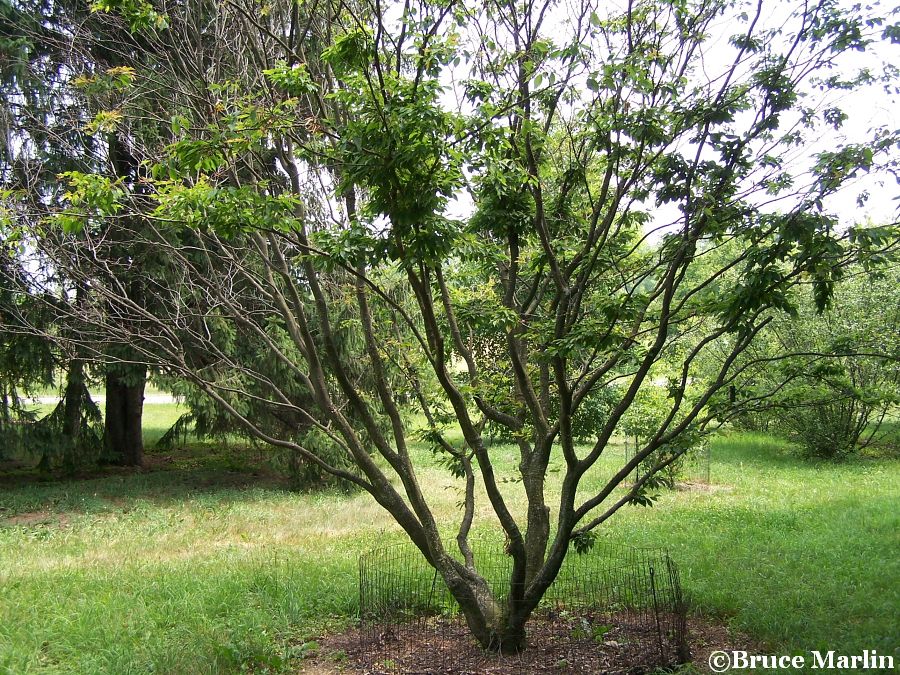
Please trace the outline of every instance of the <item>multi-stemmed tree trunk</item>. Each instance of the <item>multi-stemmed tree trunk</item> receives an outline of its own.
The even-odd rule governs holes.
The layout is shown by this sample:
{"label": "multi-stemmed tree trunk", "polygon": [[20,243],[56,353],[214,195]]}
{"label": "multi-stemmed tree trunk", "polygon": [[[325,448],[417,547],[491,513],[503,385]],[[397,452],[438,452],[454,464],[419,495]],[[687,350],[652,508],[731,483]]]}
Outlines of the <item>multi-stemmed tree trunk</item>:
{"label": "multi-stemmed tree trunk", "polygon": [[[102,3],[139,36],[115,73],[123,82],[92,123],[112,128],[147,173],[129,184],[120,172],[69,175],[68,207],[57,218],[78,236],[46,255],[92,284],[92,310],[70,318],[97,354],[122,343],[132,350],[122,362],[145,361],[190,379],[252,434],[364,489],[389,512],[443,578],[482,646],[508,653],[524,647],[527,622],[573,547],[590,547],[594,532],[626,504],[647,503],[653,478],[731,411],[728,390],[744,365],[736,362],[777,310],[790,310],[789,288],[811,282],[823,304],[840,269],[862,249],[887,250],[897,243],[891,228],[842,230],[822,202],[850,175],[889,162],[900,134],[889,128],[869,142],[832,149],[794,167],[781,159],[779,149],[802,145],[819,123],[810,111],[792,112],[810,78],[831,68],[844,50],[866,48],[865,21],[826,4],[795,7],[789,21],[767,28],[763,7],[732,17],[740,32],[712,58],[703,51],[731,4],[637,1],[620,11],[582,4],[563,22],[551,3],[421,3],[421,7],[274,2],[262,16],[249,4],[236,0],[213,6],[186,5],[164,17],[150,3]],[[596,484],[596,467],[641,388],[666,387],[665,409],[632,458]],[[482,499],[505,536],[512,567],[503,602],[491,592],[468,542]],[[438,521],[411,446],[418,438],[430,446],[460,482],[463,512],[453,535]],[[339,465],[307,441],[279,435],[241,405],[241,394],[299,421],[346,460]],[[497,465],[484,439],[487,424],[502,428],[519,452],[512,473]],[[149,273],[121,250],[122,236],[135,251],[155,250],[154,277],[138,302],[124,279]],[[250,340],[280,366],[263,372],[235,356],[235,340]],[[590,443],[579,443],[575,422],[600,397],[609,403],[590,425]],[[450,198],[467,189],[475,204],[463,218],[449,217]],[[450,110],[442,89],[458,81],[459,109]],[[713,367],[697,365],[713,343],[723,346]],[[640,480],[619,491],[638,465],[654,465]],[[723,261],[708,255],[730,242],[737,252]],[[425,419],[424,429],[409,429],[409,408]],[[508,496],[508,483],[521,492],[523,510]],[[95,90],[113,75],[86,78]],[[673,203],[668,221],[653,209]],[[821,123],[842,119],[833,109]]]}

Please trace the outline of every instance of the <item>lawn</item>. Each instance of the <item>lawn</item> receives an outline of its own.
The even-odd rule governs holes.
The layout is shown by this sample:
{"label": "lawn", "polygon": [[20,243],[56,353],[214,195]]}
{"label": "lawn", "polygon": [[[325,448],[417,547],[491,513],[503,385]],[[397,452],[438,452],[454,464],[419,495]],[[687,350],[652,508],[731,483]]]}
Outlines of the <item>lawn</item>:
{"label": "lawn", "polygon": [[[88,479],[18,485],[0,484],[0,673],[221,673],[295,670],[312,637],[349,625],[357,608],[357,559],[360,552],[380,542],[399,539],[397,528],[364,494],[292,492],[260,467],[266,456],[260,449],[224,449],[194,444],[182,449],[151,453],[156,470],[138,473],[115,472]],[[712,487],[664,494],[654,508],[628,507],[607,524],[600,536],[616,542],[668,548],[680,568],[695,609],[749,635],[774,653],[805,653],[813,648],[855,655],[867,649],[899,657],[900,575],[900,460],[861,458],[840,465],[799,460],[777,438],[747,434],[719,437],[712,446]],[[444,519],[455,515],[458,496],[445,472],[432,465],[421,476]],[[147,437],[157,439],[178,413],[175,405],[147,406]],[[500,446],[492,450],[505,464],[514,461],[513,449]],[[514,504],[522,505],[513,483],[506,488]],[[616,452],[598,471],[611,470]]]}

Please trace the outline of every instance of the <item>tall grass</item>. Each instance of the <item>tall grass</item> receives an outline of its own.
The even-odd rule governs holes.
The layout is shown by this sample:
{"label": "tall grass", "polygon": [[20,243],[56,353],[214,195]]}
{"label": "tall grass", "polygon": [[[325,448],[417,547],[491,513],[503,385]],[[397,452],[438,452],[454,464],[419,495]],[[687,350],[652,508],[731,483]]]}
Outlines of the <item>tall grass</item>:
{"label": "tall grass", "polygon": [[[0,488],[0,673],[229,673],[243,670],[286,672],[297,668],[306,642],[317,635],[349,625],[357,609],[356,563],[360,552],[379,542],[400,538],[396,525],[363,494],[289,492],[271,481],[255,484],[246,454],[195,446],[172,453],[161,471],[117,474],[94,479]],[[605,525],[599,535],[619,543],[667,547],[677,561],[696,609],[753,635],[774,651],[833,649],[846,654],[868,649],[895,655],[898,628],[898,502],[900,461],[885,459],[851,461],[841,465],[797,460],[780,441],[766,436],[742,435],[719,438],[713,446],[712,488],[663,494],[654,508],[628,507]],[[421,459],[431,464],[420,477],[442,519],[456,519],[458,494],[452,480],[422,451]],[[148,437],[158,437],[178,413],[174,406],[147,406]],[[591,480],[595,484],[622,458],[613,447]],[[510,469],[516,460],[513,447],[497,446],[491,450],[502,466]],[[523,505],[518,484],[503,486],[516,509]],[[480,526],[490,526],[489,512],[483,506],[478,515]],[[252,464],[265,460],[253,449]]]}

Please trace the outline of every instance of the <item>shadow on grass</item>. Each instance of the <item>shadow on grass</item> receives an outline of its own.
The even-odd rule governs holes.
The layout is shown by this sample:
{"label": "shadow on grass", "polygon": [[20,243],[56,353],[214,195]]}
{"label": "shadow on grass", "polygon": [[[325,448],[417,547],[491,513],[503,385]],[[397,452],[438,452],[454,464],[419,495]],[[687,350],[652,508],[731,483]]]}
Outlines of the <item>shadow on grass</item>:
{"label": "shadow on grass", "polygon": [[259,448],[230,444],[193,443],[166,450],[151,450],[145,454],[145,466],[141,468],[109,466],[89,469],[69,475],[58,473],[42,473],[26,460],[6,460],[0,467],[0,524],[18,514],[41,511],[91,513],[127,506],[131,502],[142,500],[158,503],[210,497],[217,501],[240,499],[240,493],[248,489],[287,491],[291,486],[289,479],[272,468],[269,453]]}

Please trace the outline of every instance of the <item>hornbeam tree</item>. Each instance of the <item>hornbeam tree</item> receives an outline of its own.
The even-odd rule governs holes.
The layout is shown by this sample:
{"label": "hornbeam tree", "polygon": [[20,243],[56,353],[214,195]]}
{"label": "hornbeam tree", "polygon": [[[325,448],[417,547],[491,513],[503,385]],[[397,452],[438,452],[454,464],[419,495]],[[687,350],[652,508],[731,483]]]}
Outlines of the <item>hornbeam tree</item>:
{"label": "hornbeam tree", "polygon": [[[142,168],[139,180],[128,182],[113,173],[68,173],[65,206],[43,222],[75,234],[41,252],[91,287],[87,305],[71,317],[73,341],[99,351],[106,342],[128,343],[141,360],[191,380],[258,439],[297,452],[304,460],[365,490],[387,510],[445,581],[480,644],[505,653],[524,648],[527,622],[572,549],[587,547],[619,508],[646,501],[653,477],[729,414],[728,388],[739,373],[736,363],[775,312],[791,311],[792,287],[809,283],[821,308],[848,262],[895,246],[896,227],[853,227],[829,211],[829,197],[859,174],[897,168],[898,130],[878,127],[858,142],[820,142],[849,118],[839,101],[869,86],[896,87],[896,67],[862,68],[899,34],[889,18],[857,15],[830,1],[788,3],[637,0],[628,3],[432,0],[334,2],[226,0],[220,3],[95,0],[93,9],[132,34],[113,71],[72,72],[72,100],[88,100],[93,84],[128,74],[86,127],[115,135]],[[642,388],[665,387],[665,409],[632,458],[602,480],[594,469]],[[435,517],[411,444],[423,440],[442,456],[464,493],[460,519],[452,528]],[[513,564],[504,594],[493,595],[468,544],[480,500],[486,500]],[[125,281],[133,264],[105,234],[110,222],[139,249],[157,251],[137,302]],[[315,444],[261,426],[242,403],[249,397],[316,435]],[[512,439],[520,458],[512,476],[497,466],[485,438],[489,427]],[[236,359],[234,345],[252,345],[279,368],[255,369],[256,359]],[[639,464],[655,466],[635,484],[625,481]],[[716,344],[716,372],[697,365]],[[523,510],[510,502],[510,483],[524,494]],[[410,409],[426,421],[424,430],[407,424]],[[86,29],[70,33],[73,41],[92,39]],[[550,481],[551,461],[563,467]]]}

